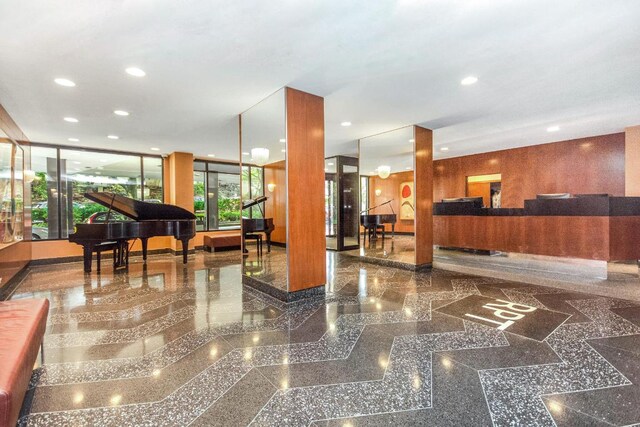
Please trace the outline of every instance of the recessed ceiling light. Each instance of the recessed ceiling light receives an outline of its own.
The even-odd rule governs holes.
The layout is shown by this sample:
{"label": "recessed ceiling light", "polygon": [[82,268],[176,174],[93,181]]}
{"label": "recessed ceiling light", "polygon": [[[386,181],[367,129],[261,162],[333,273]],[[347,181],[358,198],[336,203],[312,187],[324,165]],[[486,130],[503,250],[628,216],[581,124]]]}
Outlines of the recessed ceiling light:
{"label": "recessed ceiling light", "polygon": [[81,141],[77,138],[68,138],[68,141],[73,142],[78,142]]}
{"label": "recessed ceiling light", "polygon": [[156,147],[151,147],[150,150],[155,151],[159,151],[160,149]]}
{"label": "recessed ceiling light", "polygon": [[118,115],[119,116],[129,116],[130,113],[126,111],[122,110],[114,110],[114,114]]}
{"label": "recessed ceiling light", "polygon": [[215,154],[209,154],[206,156],[211,157],[215,157]]}
{"label": "recessed ceiling light", "polygon": [[334,163],[333,162],[329,162],[328,165],[329,166],[334,166]]}
{"label": "recessed ceiling light", "polygon": [[286,153],[286,149],[281,149],[282,154],[283,153]]}
{"label": "recessed ceiling light", "polygon": [[474,76],[469,76],[462,79],[461,82],[462,85],[472,85],[478,82],[478,78]]}
{"label": "recessed ceiling light", "polygon": [[100,159],[100,162],[102,163],[106,163],[109,161],[105,159]]}
{"label": "recessed ceiling light", "polygon": [[247,156],[251,154],[248,152],[242,152],[242,155]]}
{"label": "recessed ceiling light", "polygon": [[97,171],[94,173],[97,175],[101,175],[101,172]]}
{"label": "recessed ceiling light", "polygon": [[53,81],[57,84],[61,86],[68,87],[75,87],[76,85],[74,82],[68,79],[64,78],[57,78]]}
{"label": "recessed ceiling light", "polygon": [[415,139],[409,139],[410,144],[411,143],[414,143],[415,141]]}
{"label": "recessed ceiling light", "polygon": [[442,147],[441,146],[440,151],[447,151],[450,149],[447,147]]}
{"label": "recessed ceiling light", "polygon": [[409,167],[405,167],[406,170],[411,170],[412,168],[408,166]]}
{"label": "recessed ceiling light", "polygon": [[116,140],[120,138],[116,135],[108,135],[107,138],[109,139]]}
{"label": "recessed ceiling light", "polygon": [[285,143],[286,141],[286,139],[282,138],[278,141],[281,143]]}
{"label": "recessed ceiling light", "polygon": [[73,161],[73,164],[79,165],[83,162],[78,161]]}
{"label": "recessed ceiling light", "polygon": [[547,128],[547,132],[555,132],[560,130],[560,127],[558,126],[552,126]]}
{"label": "recessed ceiling light", "polygon": [[130,67],[125,70],[129,75],[131,75],[137,77],[143,77],[147,74],[141,69],[136,67]]}
{"label": "recessed ceiling light", "polygon": [[65,116],[64,121],[71,123],[78,123],[79,121],[78,119],[71,117],[66,117]]}
{"label": "recessed ceiling light", "polygon": [[353,124],[349,121],[344,121],[340,123],[341,126],[346,127],[350,126]]}

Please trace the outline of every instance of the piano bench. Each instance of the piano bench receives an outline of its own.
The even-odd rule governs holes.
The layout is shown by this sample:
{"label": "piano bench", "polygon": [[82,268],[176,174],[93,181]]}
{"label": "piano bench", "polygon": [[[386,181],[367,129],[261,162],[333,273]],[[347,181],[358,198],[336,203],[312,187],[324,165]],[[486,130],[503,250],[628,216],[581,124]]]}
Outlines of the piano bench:
{"label": "piano bench", "polygon": [[214,252],[227,249],[239,249],[241,245],[241,234],[233,235],[210,236],[206,235],[204,237],[204,249],[210,252]]}

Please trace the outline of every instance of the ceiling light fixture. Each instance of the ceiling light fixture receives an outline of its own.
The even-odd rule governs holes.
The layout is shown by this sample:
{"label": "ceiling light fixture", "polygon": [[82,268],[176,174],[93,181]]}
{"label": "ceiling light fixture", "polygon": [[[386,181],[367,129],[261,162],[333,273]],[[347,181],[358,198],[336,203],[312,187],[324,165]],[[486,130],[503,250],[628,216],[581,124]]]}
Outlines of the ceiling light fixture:
{"label": "ceiling light fixture", "polygon": [[333,162],[329,162],[328,165],[329,166],[334,166],[334,163]]}
{"label": "ceiling light fixture", "polygon": [[441,146],[440,151],[447,151],[450,149],[447,147],[442,147]]}
{"label": "ceiling light fixture", "polygon": [[107,135],[107,138],[109,139],[116,140],[120,138],[116,135]]}
{"label": "ceiling light fixture", "polygon": [[285,143],[286,141],[286,139],[282,138],[280,139],[279,140],[280,143]]}
{"label": "ceiling light fixture", "polygon": [[381,179],[385,179],[389,177],[391,169],[391,167],[387,165],[382,165],[378,167],[377,171],[378,175]]}
{"label": "ceiling light fixture", "polygon": [[556,132],[560,130],[560,127],[556,125],[557,126],[551,126],[547,128],[547,132]]}
{"label": "ceiling light fixture", "polygon": [[461,80],[461,85],[469,86],[474,84],[477,83],[478,79],[477,77],[473,76],[469,76],[464,78]]}
{"label": "ceiling light fixture", "polygon": [[414,143],[415,141],[415,139],[411,138],[413,139],[409,139],[410,144],[411,143]]}
{"label": "ceiling light fixture", "polygon": [[282,153],[286,153],[286,149],[282,149],[281,151]]}
{"label": "ceiling light fixture", "polygon": [[160,151],[160,149],[156,147],[151,147],[150,150],[155,151]]}
{"label": "ceiling light fixture", "polygon": [[242,155],[247,156],[251,154],[248,152],[242,152]]}
{"label": "ceiling light fixture", "polygon": [[269,159],[269,149],[265,148],[257,147],[251,149],[251,155],[253,159],[256,163],[261,164],[266,163]]}
{"label": "ceiling light fixture", "polygon": [[120,116],[129,116],[130,114],[129,112],[122,110],[114,110],[114,114]]}
{"label": "ceiling light fixture", "polygon": [[73,142],[78,142],[81,141],[77,138],[68,138],[68,141]]}
{"label": "ceiling light fixture", "polygon": [[64,119],[63,120],[70,123],[78,123],[79,121],[79,120],[73,117],[64,117]]}
{"label": "ceiling light fixture", "polygon": [[215,154],[208,154],[207,156],[212,158],[215,157]]}
{"label": "ceiling light fixture", "polygon": [[53,81],[57,84],[61,86],[68,87],[74,87],[76,86],[75,82],[65,78],[57,78]]}
{"label": "ceiling light fixture", "polygon": [[143,77],[147,74],[141,69],[136,67],[130,67],[125,70],[129,75],[137,77]]}
{"label": "ceiling light fixture", "polygon": [[344,127],[348,127],[352,125],[353,124],[349,121],[344,121],[339,124]]}

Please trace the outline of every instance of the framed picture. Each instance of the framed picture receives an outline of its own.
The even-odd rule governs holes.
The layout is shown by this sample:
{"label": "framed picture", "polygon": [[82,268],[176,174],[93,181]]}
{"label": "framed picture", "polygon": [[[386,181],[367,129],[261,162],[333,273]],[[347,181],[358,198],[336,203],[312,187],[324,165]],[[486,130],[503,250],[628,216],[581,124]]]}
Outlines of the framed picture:
{"label": "framed picture", "polygon": [[400,220],[414,220],[415,216],[414,199],[414,182],[405,182],[400,184]]}

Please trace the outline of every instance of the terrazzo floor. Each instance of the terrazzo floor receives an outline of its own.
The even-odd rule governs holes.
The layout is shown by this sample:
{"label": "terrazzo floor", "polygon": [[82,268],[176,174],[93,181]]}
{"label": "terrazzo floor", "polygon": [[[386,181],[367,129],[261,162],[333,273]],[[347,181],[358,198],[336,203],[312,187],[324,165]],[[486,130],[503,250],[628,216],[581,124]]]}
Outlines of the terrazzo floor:
{"label": "terrazzo floor", "polygon": [[312,426],[463,425],[475,426],[540,425],[629,425],[640,422],[640,303],[559,289],[438,270],[415,272],[361,262],[356,258],[328,252],[326,296],[287,305],[241,284],[242,263],[239,251],[215,254],[196,252],[184,268],[179,258],[168,255],[151,255],[146,267],[135,257],[127,272],[84,275],[81,263],[32,267],[12,298],[47,297],[52,302],[45,342],[45,364],[34,372],[19,426],[129,426],[146,425],[185,426]]}
{"label": "terrazzo floor", "polygon": [[361,258],[361,260],[368,262],[387,266],[412,269],[415,265],[415,239],[413,236],[397,235],[392,238],[389,232],[384,239],[380,234],[377,239],[367,240],[364,244],[361,238],[360,248],[342,252],[343,255]]}

